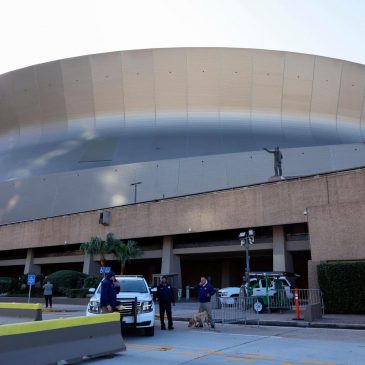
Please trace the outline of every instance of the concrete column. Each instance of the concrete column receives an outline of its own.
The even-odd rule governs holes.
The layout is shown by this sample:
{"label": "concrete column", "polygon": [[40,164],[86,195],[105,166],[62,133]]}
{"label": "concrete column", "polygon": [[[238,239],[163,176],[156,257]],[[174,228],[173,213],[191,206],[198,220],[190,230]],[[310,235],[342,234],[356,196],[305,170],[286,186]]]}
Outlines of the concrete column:
{"label": "concrete column", "polygon": [[293,263],[291,253],[286,250],[285,238],[284,231],[284,226],[273,226],[273,271],[284,271],[293,272]]}
{"label": "concrete column", "polygon": [[318,278],[317,271],[317,267],[320,263],[320,261],[316,261],[310,260],[308,262],[308,288],[313,289],[319,289]]}
{"label": "concrete column", "polygon": [[222,269],[221,282],[221,286],[222,288],[231,286],[230,285],[230,268],[229,263],[228,261],[224,261],[223,263],[222,261]]}
{"label": "concrete column", "polygon": [[86,273],[84,274],[95,276],[99,274],[99,265],[96,263],[91,255],[86,255],[84,256],[83,269],[83,273]]}
{"label": "concrete column", "polygon": [[164,236],[163,241],[162,255],[161,272],[163,274],[178,274],[178,288],[182,288],[181,268],[180,263],[180,256],[173,254],[173,241],[172,236]]}
{"label": "concrete column", "polygon": [[35,265],[34,262],[34,251],[32,248],[28,248],[25,266],[24,270],[24,274],[30,274],[28,273],[36,274],[40,274],[41,272],[41,266],[39,265]]}

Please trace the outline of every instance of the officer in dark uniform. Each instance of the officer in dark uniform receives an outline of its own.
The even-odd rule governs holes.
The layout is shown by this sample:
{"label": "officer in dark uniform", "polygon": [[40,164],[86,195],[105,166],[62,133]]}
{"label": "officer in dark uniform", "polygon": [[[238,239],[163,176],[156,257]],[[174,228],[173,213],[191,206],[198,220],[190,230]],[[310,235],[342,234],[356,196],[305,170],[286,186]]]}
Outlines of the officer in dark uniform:
{"label": "officer in dark uniform", "polygon": [[175,301],[173,289],[167,281],[167,277],[163,276],[160,283],[157,288],[157,297],[159,304],[160,313],[161,329],[164,330],[166,329],[164,319],[164,315],[166,311],[168,322],[168,329],[173,331],[172,313],[171,308],[171,304],[175,305]]}
{"label": "officer in dark uniform", "polygon": [[101,284],[101,290],[100,301],[101,313],[108,313],[113,312],[117,303],[117,295],[120,291],[120,283],[116,278],[114,272],[109,272],[103,280]]}

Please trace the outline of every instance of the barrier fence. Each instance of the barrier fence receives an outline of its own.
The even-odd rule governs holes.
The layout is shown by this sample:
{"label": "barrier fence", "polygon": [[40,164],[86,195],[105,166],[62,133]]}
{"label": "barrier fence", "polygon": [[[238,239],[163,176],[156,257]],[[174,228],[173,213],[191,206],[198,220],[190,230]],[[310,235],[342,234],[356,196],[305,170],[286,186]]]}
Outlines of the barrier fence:
{"label": "barrier fence", "polygon": [[215,295],[212,299],[212,315],[217,323],[243,323],[255,321],[258,325],[263,312],[279,312],[290,311],[296,314],[298,320],[298,313],[304,314],[308,308],[315,306],[319,307],[323,314],[323,301],[320,289],[295,289],[291,290],[279,289],[272,292],[267,292],[266,295],[256,296],[220,297]]}

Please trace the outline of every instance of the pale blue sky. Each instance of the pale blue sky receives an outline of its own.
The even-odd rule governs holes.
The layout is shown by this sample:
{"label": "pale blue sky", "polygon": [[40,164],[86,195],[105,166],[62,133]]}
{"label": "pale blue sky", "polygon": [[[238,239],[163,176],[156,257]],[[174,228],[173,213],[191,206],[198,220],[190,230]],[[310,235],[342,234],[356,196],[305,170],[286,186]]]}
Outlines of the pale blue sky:
{"label": "pale blue sky", "polygon": [[0,23],[1,41],[0,74],[14,69],[57,59],[89,54],[130,49],[162,47],[209,47],[213,46],[270,49],[314,54],[344,59],[365,64],[365,1],[361,0],[163,0],[8,0],[0,3],[1,19]]}

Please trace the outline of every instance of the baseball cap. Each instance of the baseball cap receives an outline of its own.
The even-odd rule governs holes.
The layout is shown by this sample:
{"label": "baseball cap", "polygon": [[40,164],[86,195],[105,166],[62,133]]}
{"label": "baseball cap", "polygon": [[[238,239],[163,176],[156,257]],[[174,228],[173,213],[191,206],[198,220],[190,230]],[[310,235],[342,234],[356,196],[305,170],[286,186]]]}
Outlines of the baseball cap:
{"label": "baseball cap", "polygon": [[110,272],[106,274],[106,278],[110,279],[111,277],[115,276],[115,273],[112,271],[110,271]]}

